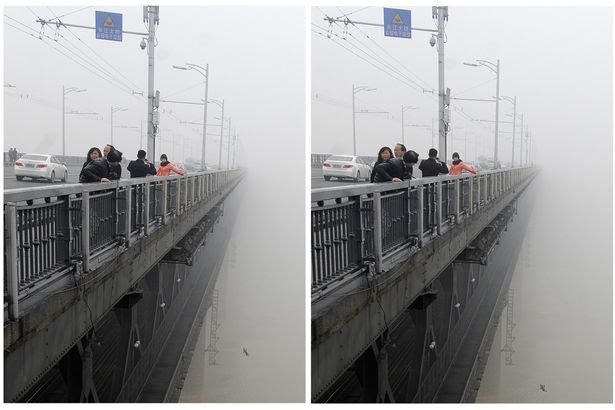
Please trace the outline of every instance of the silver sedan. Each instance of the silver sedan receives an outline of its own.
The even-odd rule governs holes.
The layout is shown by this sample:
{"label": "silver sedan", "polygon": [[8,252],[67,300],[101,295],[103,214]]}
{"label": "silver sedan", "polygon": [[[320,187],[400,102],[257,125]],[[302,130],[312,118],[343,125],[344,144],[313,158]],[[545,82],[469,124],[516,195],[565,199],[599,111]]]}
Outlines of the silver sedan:
{"label": "silver sedan", "polygon": [[60,179],[62,182],[66,182],[68,175],[68,171],[66,166],[58,160],[55,156],[46,154],[25,154],[16,160],[14,168],[16,180],[21,181],[24,177],[28,177],[32,179],[46,179],[52,182],[56,179]]}

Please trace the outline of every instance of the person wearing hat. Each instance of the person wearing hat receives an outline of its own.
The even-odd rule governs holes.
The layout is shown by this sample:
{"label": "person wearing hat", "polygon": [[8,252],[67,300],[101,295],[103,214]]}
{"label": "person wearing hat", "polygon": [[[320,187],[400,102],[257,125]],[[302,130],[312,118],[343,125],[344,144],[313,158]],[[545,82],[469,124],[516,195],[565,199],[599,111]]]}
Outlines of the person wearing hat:
{"label": "person wearing hat", "polygon": [[138,178],[145,177],[148,175],[156,175],[157,172],[154,166],[150,161],[146,159],[146,152],[143,150],[138,150],[137,156],[137,160],[131,161],[127,168],[130,173],[130,178]]}
{"label": "person wearing hat", "polygon": [[111,144],[107,144],[103,149],[103,156],[108,159],[109,153],[114,152],[119,155],[119,160],[116,162],[109,161],[111,169],[110,174],[110,179],[117,180],[121,179],[121,175],[122,169],[120,163],[122,159],[122,152],[118,150]]}
{"label": "person wearing hat", "polygon": [[430,177],[437,176],[440,174],[448,174],[449,172],[448,168],[445,162],[440,161],[437,155],[437,151],[434,147],[429,150],[429,157],[426,159],[421,161],[419,168],[422,172],[422,177]]}
{"label": "person wearing hat", "polygon": [[412,168],[418,161],[418,154],[414,151],[410,150],[405,153],[402,158],[392,158],[377,165],[374,170],[375,175],[374,182],[398,182],[404,179],[412,179]]}
{"label": "person wearing hat", "polygon": [[459,154],[455,151],[452,156],[453,160],[450,167],[450,175],[461,175],[465,171],[475,174],[479,173],[477,169],[471,165],[467,164],[461,160]]}
{"label": "person wearing hat", "polygon": [[79,178],[79,183],[105,182],[109,182],[116,177],[112,172],[111,167],[119,165],[119,161],[121,161],[121,154],[117,151],[112,151],[108,153],[106,158],[104,157],[98,158],[89,162],[81,171]]}
{"label": "person wearing hat", "polygon": [[169,176],[171,172],[173,172],[182,176],[186,175],[185,171],[173,165],[169,162],[166,154],[162,154],[160,158],[160,165],[156,174],[158,176]]}

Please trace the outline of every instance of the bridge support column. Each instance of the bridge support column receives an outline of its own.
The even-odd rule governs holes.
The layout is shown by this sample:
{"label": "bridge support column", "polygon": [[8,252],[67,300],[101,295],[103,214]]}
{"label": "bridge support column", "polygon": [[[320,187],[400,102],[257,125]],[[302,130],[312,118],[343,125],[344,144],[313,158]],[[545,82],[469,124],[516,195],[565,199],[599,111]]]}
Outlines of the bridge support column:
{"label": "bridge support column", "polygon": [[68,388],[68,402],[99,402],[97,391],[93,379],[93,372],[92,333],[88,333],[61,359],[58,365],[63,378]]}
{"label": "bridge support column", "polygon": [[[361,402],[374,403],[393,403],[395,402],[390,385],[388,375],[388,355],[386,349],[386,341],[383,346],[378,341],[373,343],[369,349],[356,361],[354,369],[361,385],[363,389],[362,393]],[[383,338],[387,338],[388,334],[384,333]]]}
{"label": "bridge support column", "polygon": [[117,359],[119,374],[122,376],[115,379],[114,383],[121,383],[118,387],[117,392],[124,385],[129,374],[132,369],[139,360],[142,352],[141,341],[138,325],[138,315],[137,304],[143,297],[143,289],[134,289],[128,293],[115,305],[113,310],[117,318],[120,325],[119,336],[119,341],[120,351]]}

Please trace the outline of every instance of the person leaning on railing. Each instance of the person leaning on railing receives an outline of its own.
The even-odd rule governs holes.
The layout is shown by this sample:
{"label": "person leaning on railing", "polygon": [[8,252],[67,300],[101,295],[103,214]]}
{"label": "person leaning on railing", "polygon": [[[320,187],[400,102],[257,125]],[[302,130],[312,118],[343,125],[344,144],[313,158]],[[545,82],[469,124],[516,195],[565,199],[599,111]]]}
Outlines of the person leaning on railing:
{"label": "person leaning on railing", "polygon": [[418,161],[418,154],[414,151],[406,151],[402,158],[393,158],[377,165],[374,170],[375,173],[374,182],[398,182],[404,179],[412,179],[412,168]]}
{"label": "person leaning on railing", "polygon": [[79,183],[106,182],[110,182],[111,179],[115,179],[115,175],[111,171],[111,166],[118,165],[121,160],[121,154],[117,151],[112,151],[108,153],[106,158],[97,158],[86,165],[82,170],[79,177]]}
{"label": "person leaning on railing", "polygon": [[450,175],[461,175],[465,171],[469,172],[473,174],[477,174],[478,170],[474,166],[467,164],[461,160],[458,153],[454,152],[452,156],[453,160],[450,167]]}
{"label": "person leaning on railing", "polygon": [[182,176],[186,175],[185,171],[175,166],[169,162],[166,154],[162,154],[160,158],[160,165],[157,172],[156,176],[169,176],[171,172],[173,172]]}

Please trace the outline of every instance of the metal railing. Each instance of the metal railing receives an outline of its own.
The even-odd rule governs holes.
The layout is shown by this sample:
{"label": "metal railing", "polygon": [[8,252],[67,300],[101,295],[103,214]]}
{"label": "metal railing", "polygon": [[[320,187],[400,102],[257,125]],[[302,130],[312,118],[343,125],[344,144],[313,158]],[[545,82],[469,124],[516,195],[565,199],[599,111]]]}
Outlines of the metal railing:
{"label": "metal railing", "polygon": [[415,246],[419,248],[436,236],[454,227],[472,214],[477,212],[498,197],[515,188],[536,171],[532,168],[517,168],[513,169],[485,171],[478,175],[468,174],[417,179],[395,183],[371,184],[312,189],[311,228],[312,293],[322,294],[331,283],[342,279],[347,275],[368,269],[372,264],[377,274],[381,272],[383,259],[389,254],[404,246]]}
{"label": "metal railing", "polygon": [[160,229],[178,216],[202,202],[206,202],[216,197],[221,190],[236,181],[242,175],[242,169],[216,172],[201,172],[182,177],[178,176],[140,178],[92,184],[64,184],[60,186],[4,190],[4,235],[5,239],[4,270],[5,295],[9,306],[9,318],[13,320],[19,316],[18,303],[21,296],[33,292],[43,283],[79,266],[85,274],[91,269],[90,263],[93,256],[113,248],[128,247],[143,236]]}

